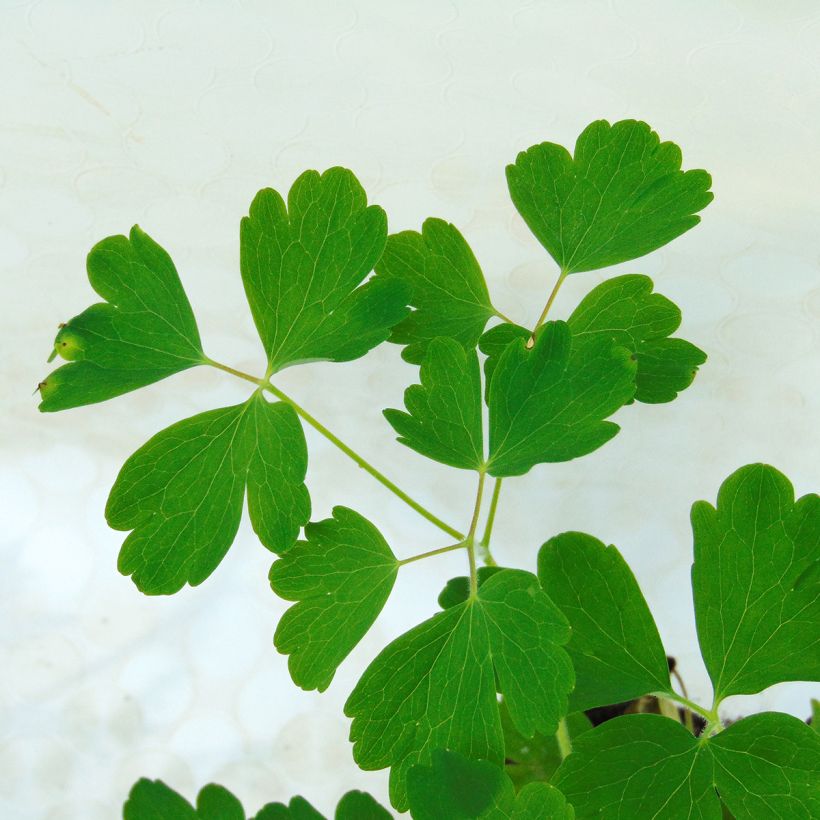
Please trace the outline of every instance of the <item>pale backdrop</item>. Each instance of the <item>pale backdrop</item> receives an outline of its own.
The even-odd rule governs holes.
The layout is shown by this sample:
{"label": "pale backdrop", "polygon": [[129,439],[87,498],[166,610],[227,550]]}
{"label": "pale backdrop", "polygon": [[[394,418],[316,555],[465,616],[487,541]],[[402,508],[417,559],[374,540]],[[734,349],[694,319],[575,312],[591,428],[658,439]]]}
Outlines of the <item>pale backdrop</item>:
{"label": "pale backdrop", "polygon": [[[0,9],[0,265],[3,287],[0,628],[0,817],[110,820],[138,776],[162,777],[189,796],[211,779],[235,789],[252,812],[265,801],[302,791],[326,812],[350,786],[386,794],[386,773],[360,773],[352,763],[342,704],[364,666],[387,641],[434,611],[439,585],[465,568],[459,555],[408,567],[383,615],[322,696],[295,689],[270,639],[283,607],[265,583],[270,557],[245,525],[223,566],[202,586],[165,599],[145,599],[114,568],[121,535],[106,529],[104,501],[121,462],[152,433],[187,415],[244,398],[247,387],[215,371],[195,370],[104,405],[41,417],[32,390],[44,373],[55,325],[91,303],[83,259],[95,241],[139,223],[172,253],[196,312],[208,354],[257,373],[264,367],[238,277],[238,223],[256,190],[268,184],[284,191],[303,169],[350,166],[389,215],[391,230],[415,228],[430,214],[453,220],[476,250],[499,308],[525,324],[535,321],[556,268],[517,217],[506,193],[503,169],[519,150],[546,139],[567,144],[594,118],[640,117],[683,147],[685,166],[710,169],[716,197],[701,226],[666,248],[617,270],[649,274],[684,309],[683,333],[711,357],[691,389],[672,405],[630,407],[617,415],[623,432],[597,454],[570,464],[539,467],[504,489],[495,549],[501,562],[533,569],[538,545],[562,529],[584,529],[620,546],[642,584],[669,652],[675,654],[694,697],[710,697],[696,647],[688,579],[691,556],[689,504],[714,495],[722,478],[747,461],[766,460],[788,473],[801,493],[817,488],[818,389],[820,110],[820,8],[814,0],[543,2],[387,2],[380,0],[314,0],[310,2],[75,2],[1,0]],[[470,476],[429,462],[396,444],[380,410],[397,404],[416,372],[385,345],[354,364],[309,366],[283,374],[280,384],[410,491],[460,527],[466,524],[474,488]],[[376,522],[400,556],[444,544],[440,535],[309,430],[314,516],[323,518],[334,504],[352,505]],[[796,683],[726,703],[726,716],[773,706],[804,717],[814,688]],[[585,273],[569,280],[554,309],[562,317],[600,277]]]}

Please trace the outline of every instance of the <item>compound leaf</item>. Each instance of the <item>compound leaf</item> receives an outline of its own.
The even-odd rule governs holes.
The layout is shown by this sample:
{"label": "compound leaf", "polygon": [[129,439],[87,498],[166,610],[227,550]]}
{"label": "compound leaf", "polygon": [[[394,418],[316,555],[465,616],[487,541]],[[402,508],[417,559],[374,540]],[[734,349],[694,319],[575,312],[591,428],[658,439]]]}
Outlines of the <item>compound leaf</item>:
{"label": "compound leaf", "polygon": [[288,664],[293,681],[303,689],[324,691],[329,685],[338,666],[367,632],[387,601],[395,581],[399,565],[390,548],[375,526],[358,513],[337,505],[331,518],[305,526],[306,540],[298,542],[273,564],[270,574],[271,586],[279,597],[298,602],[284,614],[276,630],[274,643],[281,653],[290,655]]}
{"label": "compound leaf", "polygon": [[427,457],[451,466],[464,469],[478,469],[484,464],[480,367],[475,350],[466,351],[456,340],[441,337],[431,341],[420,368],[420,384],[409,387],[405,392],[404,400],[408,412],[390,409],[384,411],[384,415],[399,435],[399,441]]}
{"label": "compound leaf", "polygon": [[134,225],[128,237],[120,235],[106,238],[93,247],[87,258],[87,272],[92,287],[107,302],[94,304],[61,326],[54,343],[54,351],[49,361],[58,355],[69,362],[50,373],[39,386],[42,400],[39,406],[40,411],[56,411],[103,401],[153,383],[173,374],[205,362],[197,326],[190,305],[170,256],[138,227]]}
{"label": "compound leaf", "polygon": [[764,817],[804,820],[818,816],[820,805],[820,737],[798,719],[779,713],[762,713],[739,721],[710,739],[697,739],[677,721],[651,714],[625,716],[609,721],[582,735],[573,745],[573,752],[564,760],[553,781],[575,807],[578,817],[628,817],[637,820],[666,817],[695,817],[716,820],[724,816],[718,794],[736,820],[757,820]]}
{"label": "compound leaf", "polygon": [[755,464],[743,467],[726,479],[719,490],[716,508],[701,500],[692,507],[695,558],[691,574],[700,646],[718,701],[729,695],[756,693],[780,681],[820,679],[820,498],[813,493],[795,501],[793,487],[787,478],[769,465]]}
{"label": "compound leaf", "polygon": [[632,399],[635,391],[636,363],[628,350],[603,337],[574,338],[565,322],[549,322],[540,329],[530,350],[522,339],[511,342],[501,355],[492,377],[489,390],[489,425],[490,453],[487,472],[496,477],[522,475],[537,463],[566,461],[590,453],[612,438],[619,429],[617,425],[604,419]]}
{"label": "compound leaf", "polygon": [[305,171],[290,188],[287,205],[275,189],[263,189],[255,197],[241,225],[240,246],[242,278],[252,313],[273,373],[290,364],[316,360],[347,361],[358,358],[389,337],[391,328],[407,316],[408,287],[400,281],[374,279],[358,287],[375,265],[384,250],[387,233],[386,215],[378,206],[367,206],[366,194],[351,170],[336,167],[323,172]]}
{"label": "compound leaf", "polygon": [[511,781],[500,767],[483,760],[470,760],[453,751],[435,750],[431,756],[431,765],[415,765],[408,774],[408,799],[413,820],[542,820],[547,817],[553,820],[574,820],[574,812],[559,791],[546,783],[532,784],[516,795]]}
{"label": "compound leaf", "polygon": [[708,742],[715,761],[715,784],[724,802],[738,820],[753,820],[766,817],[801,820],[820,816],[820,737],[801,721],[789,715],[771,712],[751,716],[731,725]]}
{"label": "compound leaf", "polygon": [[572,667],[561,646],[569,637],[566,621],[542,590],[532,574],[517,570],[503,570],[486,579],[475,597],[445,610],[394,641],[370,664],[345,705],[345,713],[353,719],[350,736],[354,744],[354,758],[361,768],[370,770],[391,766],[390,788],[393,805],[402,812],[407,808],[406,777],[413,765],[430,762],[433,749],[444,748],[501,765],[504,749],[495,682],[506,699],[512,720],[522,734],[553,733],[566,710],[566,696],[573,683]]}
{"label": "compound leaf", "polygon": [[612,124],[600,119],[586,127],[576,142],[574,157],[562,146],[545,142],[518,154],[515,164],[507,166],[507,180],[513,202],[532,232],[564,271],[569,273],[602,268],[642,256],[662,246],[696,225],[701,220],[696,214],[712,201],[710,174],[700,170],[681,171],[681,150],[671,142],[661,143],[658,136],[646,123],[626,119]]}
{"label": "compound leaf", "polygon": [[415,310],[394,328],[390,340],[406,346],[402,354],[405,360],[417,364],[421,362],[431,341],[437,337],[448,337],[459,341],[467,348],[474,348],[488,319],[495,314],[481,269],[466,241],[455,226],[440,219],[430,218],[423,223],[422,232],[406,231],[389,236],[384,253],[375,267],[379,278],[404,282],[411,287],[410,304]]}
{"label": "compound leaf", "polygon": [[269,404],[258,392],[243,404],[205,412],[177,423],[158,433],[126,461],[111,491],[106,508],[107,523],[116,530],[131,530],[121,549],[118,565],[122,574],[131,575],[138,588],[148,594],[172,594],[187,584],[196,585],[205,580],[221,561],[233,541],[240,523],[246,486],[251,522],[264,546],[279,553],[292,545],[311,511],[304,480],[307,464],[307,452],[303,432],[293,409],[285,403]]}
{"label": "compound leaf", "polygon": [[571,627],[571,638],[566,647],[576,672],[576,687],[570,697],[570,708],[581,711],[596,707],[624,702],[652,692],[669,690],[671,686],[666,655],[657,628],[636,580],[628,565],[614,546],[607,547],[597,539],[581,532],[566,532],[551,539],[542,546],[538,556],[538,576],[545,591],[566,617]]}
{"label": "compound leaf", "polygon": [[686,340],[668,337],[680,326],[681,316],[679,308],[664,296],[653,292],[653,282],[649,277],[638,275],[624,275],[608,280],[594,288],[580,303],[568,320],[574,338],[600,334],[629,349],[635,356],[637,363],[635,400],[647,403],[661,403],[671,401],[692,382],[699,366],[705,362],[706,354]]}
{"label": "compound leaf", "polygon": [[658,820],[662,818],[699,818],[703,820],[721,820],[721,807],[713,785],[711,754],[681,723],[659,715],[641,714],[618,717],[604,723],[578,737],[574,743],[572,753],[566,757],[552,781],[573,806],[578,818],[628,818],[632,820]]}

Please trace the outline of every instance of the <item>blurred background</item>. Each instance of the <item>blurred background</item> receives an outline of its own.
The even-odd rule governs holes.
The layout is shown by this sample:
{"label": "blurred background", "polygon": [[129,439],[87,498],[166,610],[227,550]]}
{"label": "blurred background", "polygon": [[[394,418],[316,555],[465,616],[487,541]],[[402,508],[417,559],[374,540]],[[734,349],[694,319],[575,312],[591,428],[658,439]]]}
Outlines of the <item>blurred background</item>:
{"label": "blurred background", "polygon": [[[670,405],[626,407],[617,417],[623,432],[594,455],[565,465],[542,465],[504,487],[493,548],[500,562],[533,570],[539,544],[565,529],[582,529],[618,546],[630,562],[693,698],[711,699],[697,647],[689,583],[691,502],[714,498],[721,480],[745,462],[767,460],[790,476],[799,495],[818,488],[817,421],[820,414],[818,191],[820,176],[820,6],[813,0],[522,2],[388,2],[383,0],[62,2],[0,0],[0,244],[3,430],[0,460],[0,817],[105,820],[116,816],[131,784],[140,776],[161,777],[189,797],[214,779],[235,790],[251,813],[265,802],[302,792],[326,813],[353,786],[386,798],[386,772],[361,773],[352,762],[342,704],[366,664],[386,642],[432,613],[442,583],[465,570],[460,553],[408,566],[382,616],[322,696],[297,690],[271,640],[284,606],[266,584],[271,558],[245,524],[225,561],[204,585],[169,598],[144,598],[115,568],[122,535],[106,528],[105,497],[124,459],[156,431],[190,414],[245,399],[247,386],[203,367],[104,404],[43,417],[31,392],[43,376],[57,324],[97,301],[85,278],[84,257],[95,241],[138,223],[172,254],[195,310],[208,355],[257,374],[265,368],[238,274],[238,223],[259,187],[283,191],[305,168],[351,167],[389,217],[391,231],[416,228],[431,214],[455,222],[476,251],[499,309],[526,325],[536,321],[556,268],[517,216],[507,194],[503,168],[524,148],[546,139],[569,146],[590,120],[638,117],[683,148],[684,168],[703,167],[713,173],[715,198],[700,226],[656,253],[613,270],[570,277],[554,307],[553,318],[565,317],[593,284],[617,273],[644,272],[684,310],[681,333],[710,355],[692,387]],[[469,520],[474,488],[469,475],[425,460],[397,443],[380,410],[396,406],[417,373],[387,344],[353,364],[315,364],[283,372],[277,383],[408,491],[460,528]],[[352,506],[374,520],[400,557],[445,544],[446,539],[308,429],[314,519],[325,517],[335,503]],[[773,707],[806,718],[816,686],[789,684],[724,704],[727,717]]]}

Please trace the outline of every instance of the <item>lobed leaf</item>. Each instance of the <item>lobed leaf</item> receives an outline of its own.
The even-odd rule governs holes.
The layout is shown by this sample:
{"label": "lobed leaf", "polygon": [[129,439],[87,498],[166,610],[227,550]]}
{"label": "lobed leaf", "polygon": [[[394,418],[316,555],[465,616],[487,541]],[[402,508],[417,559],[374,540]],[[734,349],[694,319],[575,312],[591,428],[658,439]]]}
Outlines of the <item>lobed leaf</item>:
{"label": "lobed leaf", "polygon": [[170,256],[137,226],[133,226],[128,237],[119,235],[106,238],[93,247],[87,258],[88,279],[95,291],[107,301],[93,305],[60,327],[49,362],[57,355],[70,362],[51,372],[39,386],[41,397],[40,410],[47,413],[103,401],[150,384],[186,369],[205,363],[198,330],[191,307]]}
{"label": "lobed leaf", "polygon": [[590,336],[576,340],[565,322],[549,322],[539,330],[533,347],[529,350],[522,340],[513,341],[505,348],[495,368],[489,388],[489,426],[490,454],[487,464],[489,473],[497,477],[522,475],[537,463],[566,461],[590,453],[611,439],[620,428],[605,419],[634,397],[636,364],[628,350],[612,344],[610,339]]}
{"label": "lobed leaf", "polygon": [[511,197],[517,209],[535,236],[563,270],[570,273],[602,268],[642,256],[662,246],[696,225],[701,220],[696,214],[712,201],[711,177],[703,170],[681,171],[681,150],[671,142],[660,142],[658,135],[645,123],[627,119],[613,124],[600,120],[588,125],[578,138],[573,156],[562,146],[546,142],[519,153],[514,164],[507,166],[507,179]]}
{"label": "lobed leaf", "polygon": [[290,548],[310,513],[310,502],[304,480],[307,464],[307,452],[303,432],[293,409],[284,403],[269,404],[258,391],[244,404],[206,412],[176,423],[154,436],[125,462],[111,491],[106,508],[107,523],[116,530],[131,530],[121,549],[118,566],[146,594],[172,594],[187,584],[199,585],[214,571],[228,550],[239,527],[246,487],[251,522],[263,545],[277,553]]}
{"label": "lobed leaf", "polygon": [[408,412],[390,409],[384,411],[385,417],[397,432],[401,443],[432,459],[457,468],[479,470],[484,462],[481,387],[480,368],[475,350],[466,351],[458,341],[441,337],[431,340],[420,368],[420,384],[409,387],[405,392],[404,400]]}
{"label": "lobed leaf", "polygon": [[331,518],[305,526],[306,540],[298,542],[273,564],[270,574],[271,587],[278,596],[297,603],[284,614],[276,630],[274,643],[281,653],[290,655],[288,664],[292,679],[303,689],[324,691],[330,684],[337,668],[370,628],[386,602],[394,585],[399,565],[389,546],[374,525],[353,510],[337,505]]}
{"label": "lobed leaf", "polygon": [[764,713],[740,720],[710,739],[697,739],[676,721],[656,715],[630,715],[611,720],[582,735],[574,745],[573,752],[564,760],[553,781],[575,808],[578,818],[588,817],[645,819],[665,817],[694,817],[717,820],[723,816],[721,800],[737,820],[757,820],[766,816],[791,820],[808,820],[820,813],[820,737],[800,721],[786,714]]}
{"label": "lobed leaf", "polygon": [[503,570],[486,579],[475,597],[435,615],[386,647],[368,667],[345,705],[345,713],[353,719],[350,736],[354,744],[354,759],[363,770],[392,767],[390,780],[391,802],[400,811],[407,809],[407,772],[417,763],[429,763],[433,749],[444,748],[501,765],[504,751],[496,687],[504,694],[514,725],[525,735],[554,732],[566,709],[566,696],[573,683],[572,667],[561,646],[569,637],[565,619],[541,590],[534,575],[518,570]]}
{"label": "lobed leaf", "polygon": [[552,538],[542,546],[538,556],[538,576],[542,586],[570,623],[571,637],[566,647],[576,672],[576,687],[570,697],[570,708],[577,711],[629,701],[655,691],[669,691],[671,687],[667,659],[656,625],[634,576],[626,562],[614,546],[607,547],[597,539],[581,532],[567,532]]}
{"label": "lobed leaf", "polygon": [[595,335],[607,336],[616,344],[626,347],[634,354],[637,362],[635,400],[647,403],[661,403],[671,401],[692,382],[699,366],[705,362],[706,354],[686,340],[668,337],[680,326],[681,312],[675,304],[659,293],[653,293],[653,282],[649,277],[638,275],[624,275],[606,281],[594,288],[580,303],[568,320],[574,338]]}
{"label": "lobed leaf", "polygon": [[756,693],[778,682],[794,680],[820,680],[820,498],[813,493],[795,501],[793,487],[787,478],[769,465],[755,464],[743,467],[726,479],[719,490],[716,509],[702,500],[691,508],[695,547],[692,579],[699,643],[718,701],[729,695]]}
{"label": "lobed leaf", "polygon": [[574,820],[574,812],[559,791],[546,783],[531,784],[516,795],[511,781],[500,767],[486,761],[468,759],[452,751],[434,750],[431,765],[415,765],[408,774],[408,799],[413,820],[540,820],[547,817],[553,820]]}
{"label": "lobed leaf", "polygon": [[387,237],[386,215],[379,206],[367,206],[366,194],[351,170],[335,167],[324,172],[306,171],[295,181],[288,195],[287,206],[277,191],[265,188],[254,197],[248,216],[242,219],[240,235],[240,264],[245,291],[268,358],[270,372],[275,372],[290,364],[319,360],[344,361],[355,360],[389,337],[392,327],[406,317],[409,289],[403,282],[376,278],[359,287],[382,255]]}
{"label": "lobed leaf", "polygon": [[454,339],[469,349],[475,347],[488,319],[495,314],[481,269],[466,241],[454,226],[440,219],[430,218],[424,221],[421,232],[405,231],[388,237],[384,254],[376,265],[377,278],[406,283],[411,289],[410,304],[414,309],[410,315],[393,328],[390,341],[406,346],[402,354],[405,360],[418,364],[424,357],[431,342],[439,336]]}
{"label": "lobed leaf", "polygon": [[[239,800],[224,787],[213,784],[204,787],[199,793],[195,808],[176,792],[159,780],[153,781],[143,778],[134,785],[123,808],[123,820],[245,820],[245,812]],[[335,820],[391,820],[392,815],[366,792],[349,791],[340,800],[335,813]],[[308,801],[298,796],[291,799],[288,805],[281,803],[269,803],[258,812],[252,820],[327,820]]]}

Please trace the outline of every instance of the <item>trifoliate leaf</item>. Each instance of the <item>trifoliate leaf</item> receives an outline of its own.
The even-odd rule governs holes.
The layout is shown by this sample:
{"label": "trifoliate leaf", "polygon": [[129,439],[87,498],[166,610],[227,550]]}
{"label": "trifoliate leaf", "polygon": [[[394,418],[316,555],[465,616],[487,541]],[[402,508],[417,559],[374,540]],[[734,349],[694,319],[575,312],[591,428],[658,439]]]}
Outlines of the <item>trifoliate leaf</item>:
{"label": "trifoliate leaf", "polygon": [[54,354],[70,361],[47,376],[40,385],[41,411],[56,411],[103,401],[153,383],[173,374],[205,362],[196,322],[174,265],[168,253],[135,225],[128,236],[107,237],[92,248],[87,259],[88,276],[93,289],[107,301],[93,305],[61,326],[54,343]]}
{"label": "trifoliate leaf", "polygon": [[303,432],[293,409],[285,403],[269,404],[258,392],[245,404],[205,412],[174,424],[153,437],[126,461],[109,496],[105,514],[111,528],[132,531],[121,548],[118,565],[122,574],[131,575],[138,588],[148,594],[172,594],[187,584],[196,585],[205,580],[221,561],[233,541],[240,522],[246,486],[251,522],[263,545],[279,553],[292,545],[311,511],[304,480],[308,455]]}
{"label": "trifoliate leaf", "polygon": [[816,494],[807,495],[795,502],[793,487],[787,478],[769,465],[755,464],[743,467],[726,479],[719,490],[716,509],[706,502],[697,502],[692,509],[695,550],[692,581],[700,646],[718,701],[729,695],[755,693],[784,680],[820,681],[820,498]]}
{"label": "trifoliate leaf", "polygon": [[720,820],[721,811],[712,776],[713,764],[709,751],[680,723],[660,715],[640,714],[619,717],[603,723],[575,740],[572,752],[563,762],[552,782],[573,806],[578,818],[628,818],[632,820],[659,820],[663,818],[701,818],[705,820]]}
{"label": "trifoliate leaf", "polygon": [[515,164],[507,166],[507,181],[514,204],[536,237],[564,271],[571,273],[602,268],[642,256],[662,246],[696,225],[701,220],[696,214],[712,201],[710,174],[700,170],[681,171],[681,150],[671,142],[662,142],[646,123],[629,119],[611,124],[601,119],[589,125],[578,138],[573,158],[564,147],[548,142],[536,145],[518,155]]}
{"label": "trifoliate leaf", "polygon": [[620,428],[616,424],[604,420],[634,396],[636,364],[629,351],[602,337],[573,338],[565,322],[549,322],[539,330],[533,347],[529,350],[521,339],[509,344],[501,356],[490,383],[489,403],[490,453],[487,472],[496,477],[522,475],[537,463],[566,461],[590,453],[612,438]]}
{"label": "trifoliate leaf", "polygon": [[820,737],[801,721],[789,715],[770,712],[754,715],[739,721],[708,741],[715,763],[715,784],[723,800],[737,820],[757,820],[761,818],[781,818],[785,820],[820,817]]}
{"label": "trifoliate leaf", "polygon": [[679,308],[664,296],[653,292],[653,282],[649,277],[638,275],[624,275],[608,280],[594,288],[580,303],[568,320],[574,338],[598,334],[607,336],[615,343],[629,349],[635,356],[637,364],[635,400],[647,403],[661,403],[671,401],[692,382],[699,366],[706,360],[706,354],[686,340],[668,337],[680,326],[681,316]]}
{"label": "trifoliate leaf", "polygon": [[669,690],[671,686],[666,655],[657,628],[636,580],[628,565],[614,546],[607,547],[597,539],[581,532],[566,532],[551,539],[542,546],[538,556],[538,576],[545,591],[570,622],[571,638],[566,648],[576,670],[576,687],[570,697],[570,708],[581,711],[595,707],[624,702],[652,692]]}
{"label": "trifoliate leaf", "polygon": [[289,192],[287,206],[278,192],[268,188],[258,192],[241,224],[241,271],[247,297],[268,358],[270,371],[275,372],[290,364],[317,360],[346,361],[358,358],[389,337],[391,328],[407,316],[408,287],[400,281],[375,279],[358,288],[384,251],[387,233],[386,215],[378,206],[367,206],[366,194],[351,170],[333,167],[322,174],[308,170],[296,180]]}
{"label": "trifoliate leaf", "polygon": [[[544,735],[537,733],[531,738],[524,737],[514,726],[505,705],[502,700],[501,707],[502,725],[504,736],[506,765],[504,769],[518,791],[532,782],[548,781],[560,765],[563,758],[555,734]],[[583,712],[574,712],[567,715],[565,719],[570,740],[574,743],[575,738],[592,728],[592,724]]]}
{"label": "trifoliate leaf", "polygon": [[511,781],[500,767],[484,760],[471,760],[451,751],[435,750],[431,756],[432,764],[413,766],[408,775],[408,799],[413,820],[545,820],[574,820],[574,812],[559,791],[546,783],[532,784],[516,795]]}
{"label": "trifoliate leaf", "polygon": [[303,689],[324,691],[329,685],[338,666],[367,632],[387,601],[395,581],[399,565],[390,548],[376,527],[355,511],[338,505],[333,511],[333,518],[309,524],[305,527],[306,540],[299,542],[271,567],[270,579],[273,590],[282,598],[298,602],[285,613],[277,627],[274,642],[279,652],[290,655],[288,666],[294,682]]}
{"label": "trifoliate leaf", "polygon": [[493,575],[482,584],[476,597],[435,615],[386,647],[369,666],[346,703],[345,712],[353,721],[350,734],[357,764],[367,770],[392,766],[390,787],[392,804],[401,811],[407,808],[406,777],[410,768],[419,763],[429,763],[433,749],[444,748],[501,765],[505,757],[496,690],[496,679],[517,729],[526,735],[554,732],[566,709],[566,695],[574,683],[570,662],[560,646],[569,636],[565,619],[541,590],[534,575],[518,570],[504,570]]}
{"label": "trifoliate leaf", "polygon": [[430,218],[424,222],[421,232],[407,231],[389,236],[383,256],[376,266],[377,278],[404,282],[410,286],[413,312],[393,329],[390,341],[407,346],[401,355],[405,360],[417,364],[421,362],[429,344],[436,337],[447,337],[460,341],[467,349],[475,346],[489,318],[495,314],[481,269],[466,241],[454,226],[440,219]]}
{"label": "trifoliate leaf", "polygon": [[606,817],[638,819],[692,817],[720,820],[722,813],[720,797],[737,820],[757,820],[770,817],[799,820],[816,817],[820,811],[820,738],[799,720],[785,714],[765,713],[742,719],[711,739],[697,739],[677,721],[650,714],[624,716],[604,723],[577,739],[572,753],[564,760],[553,781],[575,808],[578,818]]}
{"label": "trifoliate leaf", "polygon": [[455,340],[442,337],[432,340],[420,368],[420,384],[411,386],[405,391],[404,400],[408,412],[390,409],[384,411],[384,415],[399,435],[399,441],[427,457],[451,466],[464,469],[478,469],[484,464],[481,387],[480,368],[475,350],[467,351]]}

